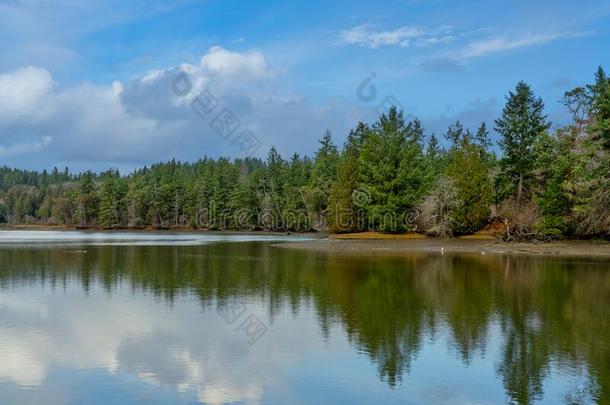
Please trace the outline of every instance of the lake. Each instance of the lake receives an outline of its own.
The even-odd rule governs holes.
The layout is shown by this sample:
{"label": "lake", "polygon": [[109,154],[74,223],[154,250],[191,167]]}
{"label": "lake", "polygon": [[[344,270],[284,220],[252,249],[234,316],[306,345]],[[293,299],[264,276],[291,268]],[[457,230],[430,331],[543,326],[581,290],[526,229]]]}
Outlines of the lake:
{"label": "lake", "polygon": [[274,243],[303,239],[295,236],[165,233],[99,233],[0,231],[0,404],[44,403],[49,404],[157,403],[162,404],[220,403],[275,404],[398,403],[403,404],[610,403],[610,266],[608,260],[535,256],[415,253],[398,257],[316,252],[276,248]]}

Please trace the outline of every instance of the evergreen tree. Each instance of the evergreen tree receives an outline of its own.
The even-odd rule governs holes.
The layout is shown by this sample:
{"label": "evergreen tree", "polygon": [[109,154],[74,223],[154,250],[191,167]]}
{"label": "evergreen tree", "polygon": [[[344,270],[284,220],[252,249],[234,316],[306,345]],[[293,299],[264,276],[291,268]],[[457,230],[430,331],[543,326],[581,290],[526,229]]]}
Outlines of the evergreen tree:
{"label": "evergreen tree", "polygon": [[287,172],[285,203],[283,216],[287,230],[303,231],[312,229],[312,218],[304,197],[307,193],[307,189],[311,180],[312,164],[309,159],[302,159],[299,154],[294,153],[288,165]]}
{"label": "evergreen tree", "polygon": [[496,130],[501,136],[500,143],[503,153],[500,163],[501,170],[498,179],[502,195],[514,197],[517,206],[522,205],[524,193],[531,192],[531,182],[534,170],[534,156],[532,147],[537,138],[541,136],[550,128],[550,124],[543,113],[544,105],[542,99],[535,96],[529,85],[524,82],[519,82],[514,92],[509,92],[501,118],[496,120]]}
{"label": "evergreen tree", "polygon": [[589,110],[591,115],[587,132],[579,142],[579,146],[576,151],[576,163],[574,184],[575,200],[573,209],[577,234],[586,236],[597,235],[610,236],[610,169],[610,80],[606,75],[604,71],[600,66],[595,75],[595,83],[587,86],[590,101]]}
{"label": "evergreen tree", "polygon": [[539,137],[533,145],[533,150],[535,158],[535,173],[537,184],[536,201],[540,209],[541,219],[537,225],[538,231],[548,236],[559,236],[569,232],[569,218],[572,207],[572,200],[571,183],[573,179],[574,161],[575,157],[573,153],[574,143],[574,137],[564,135],[564,131],[558,131],[558,136],[552,136],[546,133]]}
{"label": "evergreen tree", "polygon": [[278,230],[283,229],[283,222],[282,214],[284,210],[285,198],[286,163],[275,147],[271,147],[267,157],[265,174],[262,183],[262,188],[261,215],[263,228],[271,230]]}
{"label": "evergreen tree", "polygon": [[464,136],[464,129],[463,125],[460,121],[456,121],[454,124],[450,125],[445,135],[446,139],[450,142],[451,147],[455,148],[459,147],[461,141]]}
{"label": "evergreen tree", "polygon": [[438,140],[435,134],[432,134],[429,139],[427,148],[426,153],[427,158],[431,161],[436,161],[440,156],[442,151],[439,145],[439,144]]}
{"label": "evergreen tree", "polygon": [[334,183],[329,196],[329,208],[328,223],[329,229],[333,232],[348,232],[364,230],[363,217],[364,206],[368,203],[368,195],[362,190],[360,190],[360,153],[370,131],[369,126],[361,122],[349,134],[345,144],[338,164],[336,181]]}
{"label": "evergreen tree", "polygon": [[447,162],[446,159],[446,152],[440,147],[438,139],[435,134],[432,134],[428,140],[428,144],[426,150],[425,157],[427,166],[428,176],[432,182],[439,178],[444,171]]}
{"label": "evergreen tree", "polygon": [[312,184],[313,208],[316,212],[325,213],[332,186],[336,178],[337,168],[339,161],[339,156],[336,145],[333,143],[331,132],[327,131],[321,140],[319,141],[320,145],[315,157],[312,173]]}
{"label": "evergreen tree", "polygon": [[365,140],[359,160],[363,190],[370,201],[365,206],[368,216],[369,226],[374,229],[389,232],[405,231],[407,225],[404,220],[423,194],[429,181],[421,143],[423,136],[423,130],[419,121],[405,122],[403,113],[392,107],[387,114],[382,114],[378,122],[374,124],[371,133]]}
{"label": "evergreen tree", "polygon": [[602,67],[600,66],[595,75],[595,83],[589,86],[591,101],[591,110],[594,119],[589,132],[594,133],[596,138],[599,137],[604,148],[610,149],[610,79],[606,74]]}
{"label": "evergreen tree", "polygon": [[77,212],[77,219],[80,226],[87,226],[95,224],[99,209],[99,202],[96,187],[94,174],[90,171],[85,172],[80,181],[79,190]]}
{"label": "evergreen tree", "polygon": [[487,129],[486,123],[482,122],[477,131],[475,135],[475,140],[477,144],[483,151],[487,151],[491,146],[491,142],[489,138],[489,132]]}
{"label": "evergreen tree", "polygon": [[492,183],[491,168],[486,156],[486,149],[481,154],[481,146],[474,143],[472,138],[465,133],[463,133],[458,145],[449,152],[449,162],[446,173],[447,177],[451,179],[460,203],[455,207],[452,217],[454,221],[453,232],[462,233],[472,233],[482,228],[490,219],[492,199]]}
{"label": "evergreen tree", "polygon": [[100,192],[99,217],[99,225],[105,228],[114,228],[123,226],[122,216],[125,193],[118,171],[112,171],[103,175],[102,186]]}

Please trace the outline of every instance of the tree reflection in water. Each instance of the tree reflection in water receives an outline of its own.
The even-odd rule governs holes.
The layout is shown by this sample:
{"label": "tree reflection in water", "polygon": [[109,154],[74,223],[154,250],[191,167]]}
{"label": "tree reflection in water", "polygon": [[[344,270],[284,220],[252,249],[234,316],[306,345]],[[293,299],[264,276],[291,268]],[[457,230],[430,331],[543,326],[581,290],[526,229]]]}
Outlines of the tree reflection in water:
{"label": "tree reflection in water", "polygon": [[15,285],[42,283],[58,288],[76,279],[85,291],[99,282],[110,295],[119,284],[128,283],[134,291],[148,291],[171,303],[179,296],[196,294],[205,310],[210,310],[223,301],[238,299],[258,300],[267,308],[271,319],[286,306],[297,315],[302,305],[314,305],[323,336],[328,336],[331,325],[340,324],[355,349],[368,355],[377,368],[380,379],[395,387],[409,374],[411,365],[427,339],[435,339],[446,330],[450,333],[450,349],[465,365],[486,352],[490,330],[495,327],[501,332],[501,354],[496,369],[511,402],[527,404],[544,397],[543,383],[551,367],[579,370],[587,377],[587,384],[580,391],[570,393],[567,402],[580,402],[584,398],[610,404],[610,275],[607,262],[600,260],[514,256],[412,254],[404,257],[350,256],[277,249],[266,243],[223,243],[207,246],[156,247],[136,246],[87,246],[87,254],[77,254],[60,248],[0,249],[0,286],[5,289]]}

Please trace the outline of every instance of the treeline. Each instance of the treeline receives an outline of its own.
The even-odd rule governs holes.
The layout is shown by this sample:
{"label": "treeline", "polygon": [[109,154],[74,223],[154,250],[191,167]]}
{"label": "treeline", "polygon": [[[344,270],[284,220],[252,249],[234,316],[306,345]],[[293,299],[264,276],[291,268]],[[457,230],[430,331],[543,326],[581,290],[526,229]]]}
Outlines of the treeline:
{"label": "treeline", "polygon": [[419,120],[406,120],[402,112],[392,108],[372,124],[360,123],[350,133],[340,152],[328,131],[321,140],[314,158],[295,155],[286,160],[272,147],[266,159],[203,159],[194,163],[171,162],[153,165],[123,176],[114,170],[99,174],[91,172],[73,175],[66,169],[42,173],[4,168],[0,169],[0,221],[14,224],[68,225],[82,227],[121,228],[153,228],[234,229],[287,231],[328,230],[334,232],[354,232],[372,230],[387,232],[417,231],[439,236],[474,233],[488,226],[505,239],[563,237],[606,237],[610,235],[610,79],[600,66],[592,84],[567,91],[562,101],[574,120],[568,125],[553,131],[543,111],[545,103],[522,81],[507,96],[502,114],[493,125],[499,136],[499,157],[494,151],[485,122],[475,130],[464,128],[460,122],[451,125],[445,134],[447,148],[442,148],[436,135],[426,136]]}

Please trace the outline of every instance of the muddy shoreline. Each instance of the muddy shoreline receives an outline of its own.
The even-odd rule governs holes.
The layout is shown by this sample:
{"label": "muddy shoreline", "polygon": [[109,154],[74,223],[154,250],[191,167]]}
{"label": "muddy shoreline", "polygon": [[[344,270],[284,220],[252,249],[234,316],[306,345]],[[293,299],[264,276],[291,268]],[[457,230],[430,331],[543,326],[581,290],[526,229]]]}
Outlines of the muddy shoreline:
{"label": "muddy shoreline", "polygon": [[306,250],[339,254],[362,255],[399,255],[417,252],[446,254],[457,253],[482,254],[538,255],[553,256],[607,257],[610,259],[610,243],[603,241],[577,241],[509,243],[491,240],[453,239],[446,240],[429,238],[423,239],[404,239],[400,240],[386,239],[338,239],[331,238],[308,241],[281,243],[272,245],[279,248]]}
{"label": "muddy shoreline", "polygon": [[273,247],[355,255],[399,255],[417,252],[424,253],[443,253],[496,254],[601,257],[610,257],[610,241],[565,241],[543,242],[503,242],[486,235],[482,235],[447,239],[430,238],[419,234],[387,235],[378,233],[360,234],[329,235],[325,233],[313,233],[227,230],[197,230],[177,227],[166,229],[145,228],[139,229],[112,229],[90,228],[80,229],[75,227],[30,225],[12,226],[1,224],[0,230],[43,231],[71,231],[128,233],[132,232],[153,233],[205,233],[269,235],[289,235],[314,237],[313,240],[277,243]]}

